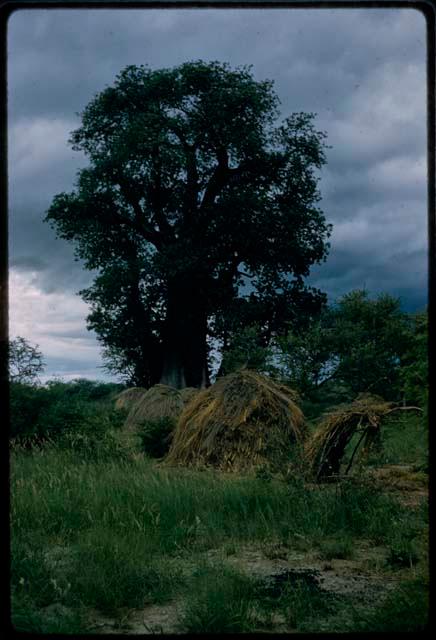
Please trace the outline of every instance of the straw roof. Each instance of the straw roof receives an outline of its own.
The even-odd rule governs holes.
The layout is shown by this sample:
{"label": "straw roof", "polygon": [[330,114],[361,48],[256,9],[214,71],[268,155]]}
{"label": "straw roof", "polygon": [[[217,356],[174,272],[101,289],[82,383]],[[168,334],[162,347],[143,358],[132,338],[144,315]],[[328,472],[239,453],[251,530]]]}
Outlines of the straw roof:
{"label": "straw roof", "polygon": [[135,403],[146,393],[146,389],[141,387],[133,387],[124,390],[116,396],[115,401],[115,409],[125,409],[130,410]]}
{"label": "straw roof", "polygon": [[125,428],[129,430],[134,430],[141,425],[141,423],[147,420],[155,420],[167,417],[177,419],[183,409],[184,403],[180,391],[172,387],[162,384],[157,384],[150,388],[131,409],[125,422]]}
{"label": "straw roof", "polygon": [[220,378],[212,386],[197,393],[185,408],[178,421],[165,463],[192,466],[212,466],[225,470],[237,471],[254,467],[268,462],[288,459],[291,444],[303,441],[305,433],[304,416],[295,402],[296,394],[285,386],[276,384],[270,379],[255,372],[245,369]]}
{"label": "straw roof", "polygon": [[361,436],[353,453],[347,471],[350,467],[356,452],[361,443],[365,441],[366,446],[378,438],[382,418],[394,410],[394,403],[387,402],[378,396],[367,394],[360,394],[352,403],[338,406],[327,412],[322,416],[317,429],[311,438],[306,442],[305,451],[305,457],[316,480],[327,478],[339,474],[341,463],[346,447],[356,432],[361,432]]}
{"label": "straw roof", "polygon": [[185,387],[179,391],[183,401],[184,405],[185,405],[190,402],[193,397],[197,395],[200,391],[200,389],[193,387]]}

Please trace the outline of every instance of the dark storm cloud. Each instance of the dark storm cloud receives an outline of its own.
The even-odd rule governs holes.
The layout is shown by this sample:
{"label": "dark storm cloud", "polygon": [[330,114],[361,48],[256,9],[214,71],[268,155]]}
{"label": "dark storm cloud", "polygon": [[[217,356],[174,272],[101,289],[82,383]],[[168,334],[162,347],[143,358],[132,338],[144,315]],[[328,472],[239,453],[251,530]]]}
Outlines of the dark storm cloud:
{"label": "dark storm cloud", "polygon": [[24,270],[27,263],[32,270],[40,271],[40,286],[49,291],[54,288],[75,290],[89,282],[89,275],[74,262],[73,249],[67,242],[57,240],[52,230],[42,220],[54,194],[64,190],[71,191],[78,165],[84,160],[69,148],[66,143],[70,131],[74,126],[72,120],[52,120],[40,117],[29,118],[11,124],[9,131],[9,198],[10,204],[9,227],[10,267]]}
{"label": "dark storm cloud", "polygon": [[[316,285],[324,291],[329,291],[330,302],[335,302],[347,292],[353,289],[365,289],[371,294],[389,293],[394,296],[400,298],[405,311],[413,312],[422,309],[426,303],[426,280],[423,273],[423,256],[421,250],[402,251],[389,257],[392,267],[389,272],[385,274],[385,264],[380,254],[374,255],[364,251],[359,252],[355,246],[354,249],[338,249],[333,252],[328,269],[316,267]],[[379,276],[383,272],[383,279]]]}
{"label": "dark storm cloud", "polygon": [[328,133],[327,165],[321,172],[322,209],[334,226],[328,262],[314,268],[310,283],[325,290],[332,300],[353,288],[365,286],[370,291],[388,291],[401,296],[406,308],[424,305],[426,297],[426,139],[425,24],[423,16],[416,10],[191,10],[54,10],[18,11],[10,17],[8,37],[8,73],[10,252],[11,267],[21,274],[33,272],[41,292],[70,294],[87,285],[93,277],[73,260],[72,246],[55,238],[54,232],[42,220],[54,194],[72,189],[77,171],[87,161],[67,145],[70,132],[80,125],[79,113],[97,92],[112,84],[116,76],[127,64],[147,64],[153,68],[168,67],[197,59],[225,61],[233,66],[251,64],[256,80],[274,79],[283,117],[294,111],[316,112],[316,127]]}
{"label": "dark storm cloud", "polygon": [[96,11],[64,10],[43,10],[36,12],[18,11],[10,18],[8,48],[11,63],[9,77],[12,82],[11,109],[16,117],[41,114],[47,117],[68,116],[82,109],[91,96],[112,82],[116,74],[127,64],[149,64],[153,67],[169,66],[197,58],[225,60],[233,64],[253,64],[257,77],[274,77],[285,108],[293,103],[306,109],[318,104],[337,113],[345,109],[353,92],[374,70],[392,62],[403,67],[422,61],[424,31],[417,39],[415,30],[410,30],[411,23],[424,25],[424,18],[416,11],[400,11],[334,10],[330,11],[230,10],[141,10]]}

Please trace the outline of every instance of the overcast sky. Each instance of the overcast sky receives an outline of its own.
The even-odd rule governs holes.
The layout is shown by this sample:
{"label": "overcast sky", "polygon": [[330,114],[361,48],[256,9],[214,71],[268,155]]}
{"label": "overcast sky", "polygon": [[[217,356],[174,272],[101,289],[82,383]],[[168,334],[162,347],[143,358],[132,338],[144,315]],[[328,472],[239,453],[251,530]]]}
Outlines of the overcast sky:
{"label": "overcast sky", "polygon": [[331,302],[350,290],[365,287],[372,295],[384,291],[400,297],[405,311],[423,309],[427,300],[427,271],[426,52],[424,16],[414,9],[346,9],[302,9],[66,10],[19,10],[10,17],[8,35],[9,200],[10,212],[10,338],[20,335],[39,345],[47,362],[46,376],[104,378],[97,337],[86,329],[87,306],[76,293],[91,282],[93,276],[73,260],[72,246],[57,238],[43,219],[54,194],[72,190],[77,171],[87,160],[68,146],[69,133],[81,124],[78,115],[97,92],[112,84],[119,71],[129,64],[163,68],[198,59],[225,61],[234,66],[251,63],[256,80],[274,79],[283,117],[295,111],[317,112],[316,127],[328,133],[327,166],[321,171],[321,207],[333,228],[328,262],[314,268],[309,282],[325,291]]}

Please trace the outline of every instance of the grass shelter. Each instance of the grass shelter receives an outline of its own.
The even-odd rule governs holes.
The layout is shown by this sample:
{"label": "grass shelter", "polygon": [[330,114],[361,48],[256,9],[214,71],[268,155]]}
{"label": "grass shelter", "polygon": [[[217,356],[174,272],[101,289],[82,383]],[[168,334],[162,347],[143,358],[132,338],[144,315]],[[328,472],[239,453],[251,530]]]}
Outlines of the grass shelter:
{"label": "grass shelter", "polygon": [[340,405],[324,413],[312,437],[308,439],[305,445],[304,457],[308,464],[312,476],[317,481],[336,478],[340,473],[342,462],[346,448],[355,434],[360,434],[350,458],[345,474],[349,471],[359,447],[363,445],[364,450],[368,451],[373,444],[380,441],[380,430],[383,419],[394,411],[403,410],[421,410],[416,407],[400,407],[376,395],[361,393],[352,403]]}
{"label": "grass shelter", "polygon": [[162,384],[157,384],[150,388],[131,409],[126,419],[125,428],[129,430],[134,430],[138,427],[145,421],[150,421],[159,420],[163,418],[172,418],[176,421],[183,409],[184,405],[183,399],[180,391],[170,386]]}
{"label": "grass shelter", "polygon": [[115,409],[125,409],[130,411],[131,409],[141,397],[145,394],[147,390],[142,387],[133,387],[124,390],[116,396],[115,401]]}
{"label": "grass shelter", "polygon": [[272,462],[289,461],[290,452],[295,443],[302,444],[305,436],[305,422],[303,414],[296,402],[297,394],[291,390],[254,371],[243,369],[220,378],[211,386],[194,395],[181,414],[174,432],[170,449],[164,464],[190,466],[210,466],[229,471],[246,470]]}
{"label": "grass shelter", "polygon": [[200,389],[193,387],[186,387],[182,389],[181,388],[180,392],[184,405],[185,405],[190,402],[193,397],[197,395],[200,391]]}

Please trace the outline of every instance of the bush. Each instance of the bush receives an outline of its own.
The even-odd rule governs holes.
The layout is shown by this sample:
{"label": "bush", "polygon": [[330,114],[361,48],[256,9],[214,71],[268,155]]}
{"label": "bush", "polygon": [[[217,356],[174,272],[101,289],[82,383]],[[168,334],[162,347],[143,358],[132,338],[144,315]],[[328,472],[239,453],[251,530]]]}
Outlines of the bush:
{"label": "bush", "polygon": [[81,459],[85,460],[106,461],[114,458],[119,459],[127,459],[132,452],[128,441],[118,438],[116,431],[112,428],[111,414],[96,414],[87,416],[80,426],[74,429],[66,430],[60,434],[56,441],[57,446],[63,449],[67,449],[79,454]]}
{"label": "bush", "polygon": [[39,350],[37,345],[33,346],[24,337],[17,337],[13,340],[10,340],[8,345],[9,365],[9,379],[14,382],[33,383],[38,380],[38,376],[43,370],[45,366],[42,354]]}
{"label": "bush", "polygon": [[67,383],[57,380],[48,381],[47,388],[50,392],[53,398],[56,397],[64,400],[73,398],[77,400],[88,402],[94,401],[107,400],[115,394],[119,392],[123,389],[123,385],[112,383],[104,383],[81,378],[77,378]]}
{"label": "bush", "polygon": [[47,407],[49,403],[48,393],[45,388],[33,386],[23,383],[13,381],[10,385],[9,397],[10,409],[10,437],[20,439],[24,437],[30,437],[38,434],[37,424],[39,417]]}
{"label": "bush", "polygon": [[270,349],[262,344],[260,326],[254,325],[243,328],[240,332],[236,332],[232,339],[230,347],[224,351],[220,369],[220,375],[226,375],[235,372],[242,368],[246,368],[263,373],[267,372],[271,367],[271,353]]}
{"label": "bush", "polygon": [[153,458],[160,458],[166,455],[169,449],[172,435],[176,423],[173,417],[163,417],[158,419],[146,421],[142,423],[140,432],[141,446],[142,450],[149,456]]}
{"label": "bush", "polygon": [[47,407],[45,411],[40,414],[37,421],[37,432],[43,438],[48,437],[55,438],[62,433],[70,431],[77,430],[82,427],[91,413],[91,408],[81,401],[74,399],[68,402],[56,401]]}
{"label": "bush", "polygon": [[87,459],[109,459],[113,457],[125,457],[128,452],[126,446],[113,433],[123,425],[124,413],[116,410],[105,399],[112,394],[114,385],[103,384],[79,380],[68,383],[53,381],[45,387],[38,387],[20,383],[12,383],[10,389],[11,424],[10,435],[13,441],[29,448],[49,442],[55,443],[62,448],[71,449]]}

